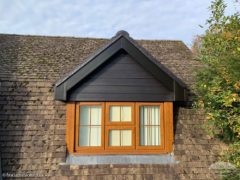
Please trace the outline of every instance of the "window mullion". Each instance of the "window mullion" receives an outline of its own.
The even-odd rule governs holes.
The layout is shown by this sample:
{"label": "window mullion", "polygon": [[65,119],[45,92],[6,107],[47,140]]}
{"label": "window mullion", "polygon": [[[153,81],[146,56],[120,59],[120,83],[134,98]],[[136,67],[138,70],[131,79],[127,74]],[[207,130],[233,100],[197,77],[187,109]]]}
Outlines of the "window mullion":
{"label": "window mullion", "polygon": [[[104,102],[103,104],[102,115],[101,119],[102,117],[101,126],[101,145],[102,145],[104,150],[106,149],[105,145],[106,147],[106,139],[105,141],[106,134],[105,136],[106,130],[106,120],[107,122],[106,116],[107,118],[106,112],[107,114],[106,109],[106,103]],[[102,141],[103,139],[103,143]]]}
{"label": "window mullion", "polygon": [[[149,135],[150,131],[150,127],[148,125],[147,127],[147,145],[150,145],[150,137],[149,139],[150,133]],[[150,117],[149,108],[147,108],[147,109],[147,124],[150,125],[150,118],[149,115]]]}
{"label": "window mullion", "polygon": [[122,120],[122,106],[120,106],[120,123]]}
{"label": "window mullion", "polygon": [[89,146],[91,146],[91,107],[90,105],[89,112],[89,122],[90,120],[89,124],[90,122],[89,127]]}

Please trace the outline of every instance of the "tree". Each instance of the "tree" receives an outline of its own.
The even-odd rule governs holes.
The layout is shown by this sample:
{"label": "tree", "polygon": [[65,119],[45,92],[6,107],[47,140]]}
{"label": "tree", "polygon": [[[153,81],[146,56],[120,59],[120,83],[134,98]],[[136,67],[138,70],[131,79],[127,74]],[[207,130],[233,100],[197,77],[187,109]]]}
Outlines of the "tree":
{"label": "tree", "polygon": [[[207,117],[207,129],[212,135],[218,137],[225,142],[229,144],[229,149],[224,158],[235,165],[238,168],[240,168],[240,16],[239,12],[236,12],[231,15],[225,15],[225,10],[226,6],[223,0],[214,0],[210,6],[211,16],[206,22],[207,28],[206,32],[201,38],[201,44],[197,52],[197,57],[205,66],[197,74],[196,95],[197,93],[196,105],[204,109]],[[240,179],[240,172],[236,174],[236,178]]]}
{"label": "tree", "polygon": [[197,57],[199,53],[199,51],[201,48],[201,36],[197,36],[199,35],[195,36],[193,40],[192,45],[191,52],[192,50],[193,57]]}

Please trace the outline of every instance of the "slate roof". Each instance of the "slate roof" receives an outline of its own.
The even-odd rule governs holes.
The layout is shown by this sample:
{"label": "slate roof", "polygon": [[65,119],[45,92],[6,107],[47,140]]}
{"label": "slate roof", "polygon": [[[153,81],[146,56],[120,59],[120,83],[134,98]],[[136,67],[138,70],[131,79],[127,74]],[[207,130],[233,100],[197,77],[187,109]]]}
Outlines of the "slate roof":
{"label": "slate roof", "polygon": [[[39,36],[15,35],[0,34],[0,80],[19,80],[23,79],[29,81],[37,78],[40,81],[50,81],[54,83],[59,79],[65,76],[77,66],[81,65],[86,59],[89,56],[109,41],[109,39],[87,38],[63,37]],[[198,62],[193,59],[191,52],[185,44],[181,41],[157,40],[137,40],[137,42],[162,64],[175,74],[175,75],[189,86],[193,83],[193,73],[195,67],[199,66]]]}

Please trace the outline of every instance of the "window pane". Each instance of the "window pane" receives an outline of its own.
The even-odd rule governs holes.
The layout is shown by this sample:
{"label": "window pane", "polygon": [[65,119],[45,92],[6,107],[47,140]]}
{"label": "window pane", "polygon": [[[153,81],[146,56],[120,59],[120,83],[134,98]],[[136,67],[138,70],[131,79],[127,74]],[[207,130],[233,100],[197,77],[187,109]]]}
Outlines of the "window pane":
{"label": "window pane", "polygon": [[110,130],[109,135],[109,146],[131,146],[132,144],[132,131],[130,130]]}
{"label": "window pane", "polygon": [[118,106],[111,106],[110,109],[110,121],[113,122],[119,122],[120,120],[120,107]]}
{"label": "window pane", "polygon": [[80,127],[79,140],[79,146],[89,146],[89,145],[90,139],[89,141],[90,137],[90,127],[88,126],[84,126],[86,127]]}
{"label": "window pane", "polygon": [[101,114],[102,116],[101,106],[91,106],[91,125],[101,125]]}
{"label": "window pane", "polygon": [[130,122],[131,120],[131,114],[132,114],[131,110],[131,106],[121,106],[121,121],[126,122]]}
{"label": "window pane", "polygon": [[80,106],[80,125],[90,125],[90,106]]}
{"label": "window pane", "polygon": [[130,122],[131,120],[132,109],[131,106],[110,106],[110,121],[113,122]]}
{"label": "window pane", "polygon": [[92,126],[91,128],[91,132],[90,136],[91,136],[90,142],[90,146],[101,146],[101,127],[99,126]]}
{"label": "window pane", "polygon": [[131,146],[132,144],[132,134],[131,130],[121,130],[121,145],[124,146]]}
{"label": "window pane", "polygon": [[80,106],[80,125],[101,125],[101,106]]}
{"label": "window pane", "polygon": [[145,146],[158,146],[161,144],[160,137],[160,107],[158,106],[141,106],[140,109],[140,145]]}
{"label": "window pane", "polygon": [[143,146],[159,146],[161,144],[160,133],[160,126],[142,126],[140,129],[140,145]]}
{"label": "window pane", "polygon": [[81,128],[80,126],[79,141],[79,146],[101,146],[101,126],[82,126]]}
{"label": "window pane", "polygon": [[120,130],[110,130],[109,135],[109,146],[120,146]]}
{"label": "window pane", "polygon": [[152,115],[153,121],[152,122],[153,124],[151,125],[160,125],[160,118],[159,114],[160,116],[160,111],[159,106],[155,106],[153,107],[152,108]]}
{"label": "window pane", "polygon": [[141,125],[160,125],[160,107],[158,106],[141,106],[140,109],[140,121]]}

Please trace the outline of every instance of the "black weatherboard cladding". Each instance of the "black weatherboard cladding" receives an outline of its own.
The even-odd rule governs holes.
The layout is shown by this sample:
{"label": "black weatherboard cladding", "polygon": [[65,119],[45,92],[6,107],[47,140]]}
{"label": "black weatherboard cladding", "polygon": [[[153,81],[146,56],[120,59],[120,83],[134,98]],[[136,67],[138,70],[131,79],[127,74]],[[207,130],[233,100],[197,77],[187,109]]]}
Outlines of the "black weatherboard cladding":
{"label": "black weatherboard cladding", "polygon": [[98,69],[93,72],[74,88],[70,91],[68,99],[71,101],[79,100],[77,101],[93,101],[97,100],[106,101],[163,101],[161,100],[167,101],[173,99],[173,92],[169,90],[152,75],[148,72],[140,65],[129,55],[125,51],[121,50],[98,68]]}

